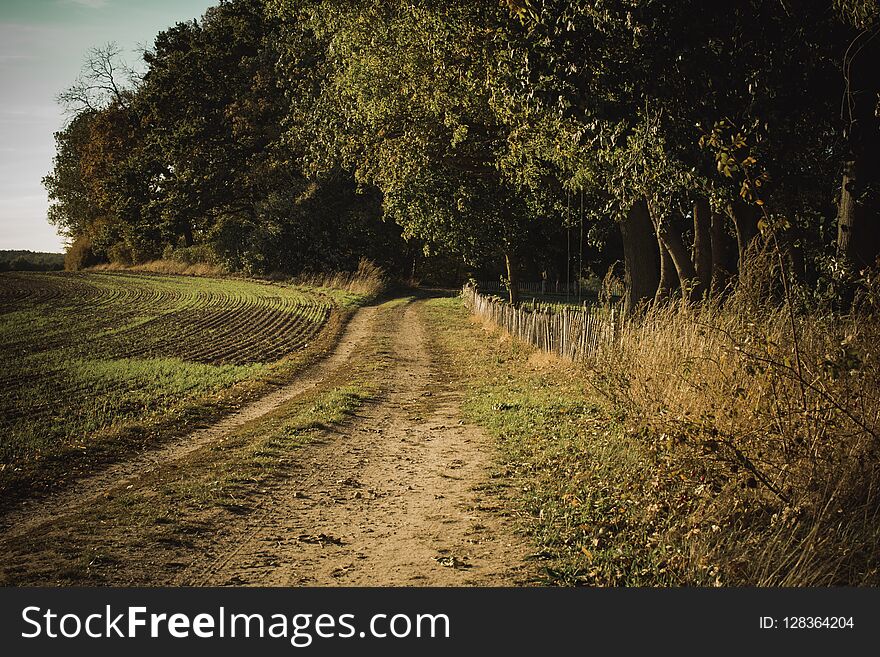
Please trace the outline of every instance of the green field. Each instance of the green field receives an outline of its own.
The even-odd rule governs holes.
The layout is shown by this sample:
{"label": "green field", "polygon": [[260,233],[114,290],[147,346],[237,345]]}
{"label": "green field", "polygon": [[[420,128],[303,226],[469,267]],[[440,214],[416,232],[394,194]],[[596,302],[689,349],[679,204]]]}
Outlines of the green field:
{"label": "green field", "polygon": [[187,412],[198,405],[204,412],[195,414],[194,421],[211,416],[211,402],[219,393],[270,379],[317,340],[338,303],[351,303],[351,298],[335,297],[333,291],[236,279],[219,279],[128,273],[2,273],[0,281],[0,471],[28,469],[40,461],[89,449],[96,436],[105,436],[120,428],[178,415],[183,423]]}

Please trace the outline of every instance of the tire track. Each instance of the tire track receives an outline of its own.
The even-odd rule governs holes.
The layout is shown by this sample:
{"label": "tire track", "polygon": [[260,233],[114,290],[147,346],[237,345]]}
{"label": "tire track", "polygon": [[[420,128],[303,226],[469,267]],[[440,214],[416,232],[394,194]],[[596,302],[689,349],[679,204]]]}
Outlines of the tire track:
{"label": "tire track", "polygon": [[340,428],[338,434],[301,449],[295,472],[238,527],[217,536],[214,544],[175,579],[175,585],[256,585],[261,586],[516,585],[532,580],[524,560],[529,551],[524,539],[513,532],[511,520],[501,515],[495,494],[486,492],[493,444],[478,428],[465,425],[460,414],[461,396],[431,357],[417,302],[408,306],[398,320],[389,320],[376,331],[394,337],[394,366],[385,374],[383,400],[362,410],[356,420]]}

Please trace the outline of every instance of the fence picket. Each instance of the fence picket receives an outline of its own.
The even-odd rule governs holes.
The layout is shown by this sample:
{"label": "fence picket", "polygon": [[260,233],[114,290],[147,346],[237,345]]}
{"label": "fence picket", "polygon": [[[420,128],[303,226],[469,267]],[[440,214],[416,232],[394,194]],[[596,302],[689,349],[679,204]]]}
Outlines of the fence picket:
{"label": "fence picket", "polygon": [[585,304],[577,308],[564,308],[558,312],[552,312],[549,306],[534,304],[527,307],[514,307],[499,299],[484,295],[471,285],[465,285],[461,292],[466,306],[471,313],[500,327],[512,336],[547,352],[554,353],[570,361],[582,361],[596,356],[603,349],[613,343],[617,335],[616,314],[613,308],[608,316]]}

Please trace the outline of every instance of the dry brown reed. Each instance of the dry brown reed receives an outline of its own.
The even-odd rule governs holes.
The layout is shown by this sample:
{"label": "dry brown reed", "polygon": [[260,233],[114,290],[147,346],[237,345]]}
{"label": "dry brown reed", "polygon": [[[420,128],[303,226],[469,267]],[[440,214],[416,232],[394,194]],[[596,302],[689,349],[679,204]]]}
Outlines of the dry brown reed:
{"label": "dry brown reed", "polygon": [[385,271],[373,262],[361,257],[356,271],[348,272],[305,274],[294,279],[299,284],[317,287],[324,287],[347,291],[356,294],[371,298],[378,296],[385,288],[387,284],[387,276]]}
{"label": "dry brown reed", "polygon": [[855,585],[880,583],[880,526],[877,522],[880,481],[880,322],[870,313],[837,314],[802,311],[793,314],[785,304],[771,302],[769,275],[756,274],[723,303],[676,304],[650,309],[640,321],[626,323],[612,346],[600,354],[592,375],[593,382],[626,416],[629,430],[662,455],[670,470],[688,481],[693,495],[679,524],[680,534],[667,539],[687,543],[688,562],[680,566],[698,580],[697,571],[714,567],[723,583],[761,585]]}
{"label": "dry brown reed", "polygon": [[[621,418],[628,442],[652,464],[646,470],[628,467],[624,456],[612,456],[608,466],[639,500],[628,521],[643,528],[672,582],[725,585],[808,586],[880,584],[880,321],[880,284],[864,286],[850,314],[790,306],[779,285],[779,271],[769,253],[755,253],[737,287],[722,300],[659,305],[606,331],[611,308],[552,318],[550,314],[524,312],[465,289],[465,303],[479,317],[540,348],[584,363],[584,376],[606,400],[613,417]],[[588,317],[606,319],[590,327]],[[593,331],[600,338],[583,337]]]}

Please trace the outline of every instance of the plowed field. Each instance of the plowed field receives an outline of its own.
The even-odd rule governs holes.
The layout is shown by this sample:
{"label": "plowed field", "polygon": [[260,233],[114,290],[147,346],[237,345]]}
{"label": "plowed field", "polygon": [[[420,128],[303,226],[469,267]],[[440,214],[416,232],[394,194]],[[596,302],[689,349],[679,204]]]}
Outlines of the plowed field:
{"label": "plowed field", "polygon": [[125,422],[159,416],[185,403],[268,373],[276,363],[307,348],[325,326],[334,304],[328,296],[307,288],[240,280],[118,273],[0,273],[0,468],[11,468],[80,446],[86,450],[91,435]]}

